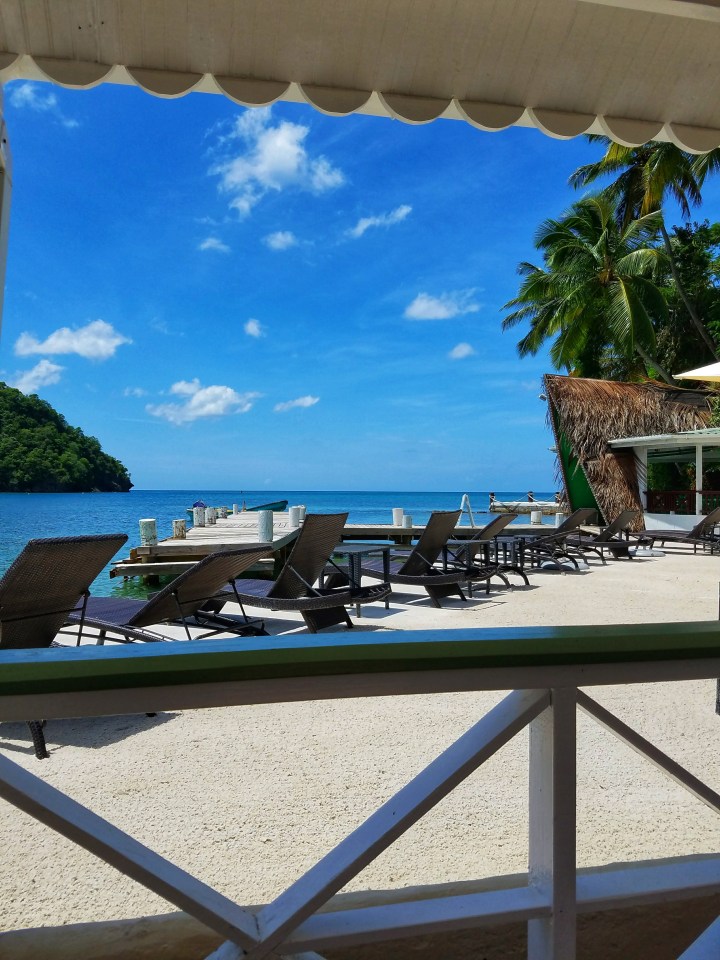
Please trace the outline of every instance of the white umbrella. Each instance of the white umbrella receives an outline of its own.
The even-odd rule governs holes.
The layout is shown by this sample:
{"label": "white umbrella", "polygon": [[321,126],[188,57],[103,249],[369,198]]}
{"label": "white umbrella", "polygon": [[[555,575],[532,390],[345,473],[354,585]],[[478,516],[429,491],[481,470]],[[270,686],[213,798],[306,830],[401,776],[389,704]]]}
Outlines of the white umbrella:
{"label": "white umbrella", "polygon": [[677,379],[687,379],[702,380],[712,382],[720,382],[720,361],[706,366],[682,373],[672,375]]}

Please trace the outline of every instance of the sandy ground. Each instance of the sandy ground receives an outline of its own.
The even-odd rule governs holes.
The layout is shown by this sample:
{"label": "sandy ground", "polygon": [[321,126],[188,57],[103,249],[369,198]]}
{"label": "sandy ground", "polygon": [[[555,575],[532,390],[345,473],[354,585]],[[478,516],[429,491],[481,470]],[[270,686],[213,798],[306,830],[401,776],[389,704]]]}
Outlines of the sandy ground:
{"label": "sandy ground", "polygon": [[[46,730],[51,759],[35,760],[25,724],[0,723],[0,751],[239,902],[256,904],[277,894],[504,696],[495,692],[242,707],[99,719],[49,721]],[[651,559],[593,564],[585,573],[533,573],[530,586],[482,593],[466,604],[451,599],[438,611],[419,593],[394,595],[389,612],[380,604],[366,608],[359,629],[453,628],[510,625],[705,620],[717,618],[720,558],[674,552]],[[375,889],[522,872],[527,863],[527,734],[516,738],[359,876],[346,889]],[[583,865],[719,850],[720,818],[582,715],[579,720],[579,797],[578,860]],[[0,930],[165,913],[172,907],[24,814],[0,800]],[[589,692],[715,788],[720,790],[720,718],[714,714],[714,681],[595,688]],[[298,620],[267,618],[272,633],[300,628]]]}

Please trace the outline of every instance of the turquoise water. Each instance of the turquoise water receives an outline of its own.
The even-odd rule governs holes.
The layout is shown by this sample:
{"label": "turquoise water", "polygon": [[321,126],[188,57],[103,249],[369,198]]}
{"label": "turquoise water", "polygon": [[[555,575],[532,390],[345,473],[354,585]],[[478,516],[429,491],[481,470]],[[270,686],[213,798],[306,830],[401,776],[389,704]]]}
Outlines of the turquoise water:
{"label": "turquoise water", "polygon": [[[348,511],[350,523],[391,523],[391,508],[400,507],[418,523],[425,523],[433,510],[458,509],[463,492],[261,491],[152,491],[134,490],[124,494],[0,494],[0,509],[2,536],[0,543],[0,573],[4,571],[28,540],[34,538],[125,532],[130,539],[120,555],[127,556],[128,549],[139,544],[138,520],[142,518],[156,518],[158,525],[158,535],[160,539],[172,536],[172,519],[187,518],[186,509],[199,499],[212,506],[241,504],[244,499],[248,506],[283,499],[289,500],[290,505],[305,504],[309,512],[331,513]],[[110,580],[107,568],[95,582],[92,591],[98,595],[143,595],[145,589],[136,581]],[[488,521],[489,492],[468,492],[477,524]],[[498,500],[524,500],[527,491],[495,492]],[[536,499],[553,499],[554,492],[535,491]]]}

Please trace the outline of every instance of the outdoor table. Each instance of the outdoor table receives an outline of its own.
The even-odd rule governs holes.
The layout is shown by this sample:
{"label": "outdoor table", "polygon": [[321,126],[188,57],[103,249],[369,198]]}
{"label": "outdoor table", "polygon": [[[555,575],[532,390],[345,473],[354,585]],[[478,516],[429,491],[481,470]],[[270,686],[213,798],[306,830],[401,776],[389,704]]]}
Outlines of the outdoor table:
{"label": "outdoor table", "polygon": [[[383,564],[383,583],[389,585],[390,579],[390,552],[396,548],[396,544],[389,542],[380,543],[362,542],[342,542],[333,549],[333,554],[342,557],[347,557],[348,563],[348,578],[350,583],[351,593],[358,595],[355,604],[357,617],[361,617],[362,589],[362,557],[381,553]],[[385,609],[389,608],[389,602],[386,595],[385,600]]]}

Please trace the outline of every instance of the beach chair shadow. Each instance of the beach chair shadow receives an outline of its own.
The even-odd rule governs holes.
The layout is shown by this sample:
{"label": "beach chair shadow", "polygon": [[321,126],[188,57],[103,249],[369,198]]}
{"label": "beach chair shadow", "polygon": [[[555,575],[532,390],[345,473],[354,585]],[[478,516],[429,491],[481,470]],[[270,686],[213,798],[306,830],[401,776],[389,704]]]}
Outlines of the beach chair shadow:
{"label": "beach chair shadow", "polygon": [[[30,541],[8,569],[0,581],[0,650],[44,648],[53,646],[58,634],[70,615],[75,611],[81,623],[84,616],[91,584],[127,540],[125,533],[104,535],[35,539]],[[36,757],[41,760],[48,757],[43,729],[43,720],[28,721]]]}
{"label": "beach chair shadow", "polygon": [[[142,716],[132,715],[63,719],[54,720],[52,729],[53,753],[65,747],[76,747],[94,750],[115,744],[171,721],[178,713],[168,712]],[[34,751],[32,747],[20,742],[22,725],[11,722],[3,725],[3,751],[10,753],[28,754]]]}

